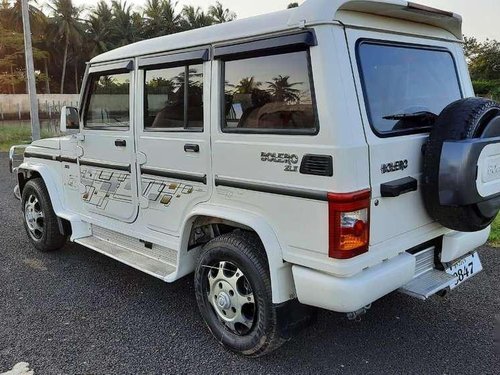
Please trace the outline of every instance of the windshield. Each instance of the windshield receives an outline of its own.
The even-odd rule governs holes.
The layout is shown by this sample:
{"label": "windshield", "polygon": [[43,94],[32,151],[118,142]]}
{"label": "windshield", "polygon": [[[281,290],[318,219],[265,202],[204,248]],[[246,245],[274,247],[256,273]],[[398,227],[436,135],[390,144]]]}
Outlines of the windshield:
{"label": "windshield", "polygon": [[429,116],[424,116],[420,114],[433,114],[438,115],[446,106],[462,97],[455,65],[452,56],[447,50],[401,45],[377,44],[373,42],[363,42],[358,45],[358,56],[360,71],[364,87],[364,92],[367,109],[372,128],[381,135],[397,134],[428,130],[432,123]]}

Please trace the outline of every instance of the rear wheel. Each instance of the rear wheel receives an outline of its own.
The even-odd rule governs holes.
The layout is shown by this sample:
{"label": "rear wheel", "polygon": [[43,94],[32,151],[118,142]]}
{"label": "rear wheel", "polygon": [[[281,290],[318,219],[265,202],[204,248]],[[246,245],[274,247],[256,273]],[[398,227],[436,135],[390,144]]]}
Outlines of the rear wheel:
{"label": "rear wheel", "polygon": [[212,333],[222,345],[231,350],[244,355],[252,357],[262,356],[276,349],[286,341],[279,334],[277,312],[272,302],[271,284],[267,261],[263,247],[258,237],[251,233],[239,231],[220,236],[208,243],[204,248],[198,262],[195,274],[195,285],[197,301],[201,315]]}
{"label": "rear wheel", "polygon": [[53,210],[49,195],[46,187],[41,179],[37,178],[27,182],[22,193],[22,204],[24,216],[24,225],[26,230],[33,245],[39,250],[43,252],[55,251],[61,248],[66,243],[67,237],[60,233],[58,219]]}

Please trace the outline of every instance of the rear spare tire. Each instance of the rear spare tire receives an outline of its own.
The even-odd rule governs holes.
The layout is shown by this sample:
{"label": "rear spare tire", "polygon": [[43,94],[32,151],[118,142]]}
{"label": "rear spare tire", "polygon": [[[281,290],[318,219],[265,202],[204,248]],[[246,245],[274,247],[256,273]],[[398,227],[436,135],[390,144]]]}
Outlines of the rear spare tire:
{"label": "rear spare tire", "polygon": [[[444,109],[436,121],[424,149],[424,158],[422,186],[424,204],[430,216],[445,227],[458,231],[471,232],[483,230],[492,223],[498,213],[500,200],[498,196],[481,197],[477,194],[476,183],[478,176],[478,152],[493,138],[500,137],[500,104],[493,101],[480,98],[466,98],[452,103]],[[468,195],[473,197],[456,199],[456,195]],[[454,165],[446,164],[449,159],[454,160]],[[443,147],[447,142],[452,147]],[[461,185],[460,181],[466,182]]]}

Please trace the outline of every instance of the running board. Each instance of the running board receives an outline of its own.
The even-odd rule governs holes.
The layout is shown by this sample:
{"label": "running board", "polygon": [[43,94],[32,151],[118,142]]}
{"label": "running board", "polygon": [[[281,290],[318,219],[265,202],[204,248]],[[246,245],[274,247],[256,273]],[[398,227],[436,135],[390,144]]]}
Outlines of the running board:
{"label": "running board", "polygon": [[447,289],[456,282],[456,277],[435,268],[434,259],[435,248],[432,247],[415,254],[416,262],[416,266],[415,277],[410,282],[399,289],[399,291],[403,293],[419,299],[424,300],[430,297],[440,291]]}
{"label": "running board", "polygon": [[132,237],[99,227],[92,225],[93,236],[77,239],[75,242],[112,258],[155,277],[166,280],[170,274],[176,273],[177,253],[170,249],[142,241]]}

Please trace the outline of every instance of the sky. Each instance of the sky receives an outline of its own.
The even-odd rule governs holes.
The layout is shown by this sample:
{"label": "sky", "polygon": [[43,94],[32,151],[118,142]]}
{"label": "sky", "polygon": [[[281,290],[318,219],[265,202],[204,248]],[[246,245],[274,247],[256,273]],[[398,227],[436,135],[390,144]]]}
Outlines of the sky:
{"label": "sky", "polygon": [[[479,39],[483,40],[488,38],[500,40],[500,29],[498,17],[500,14],[500,0],[412,0],[415,2],[455,12],[461,15],[464,20],[464,33],[468,36],[474,36]],[[251,16],[270,12],[283,9],[291,2],[296,0],[220,0],[224,5],[237,13],[238,18],[245,18]],[[206,9],[209,5],[214,4],[216,0],[179,0],[179,9],[184,5],[191,5],[200,6]],[[97,3],[97,0],[74,0],[76,4],[83,5],[89,5]],[[133,3],[140,7],[146,0],[128,0],[129,5]],[[302,4],[303,0],[297,1]]]}

